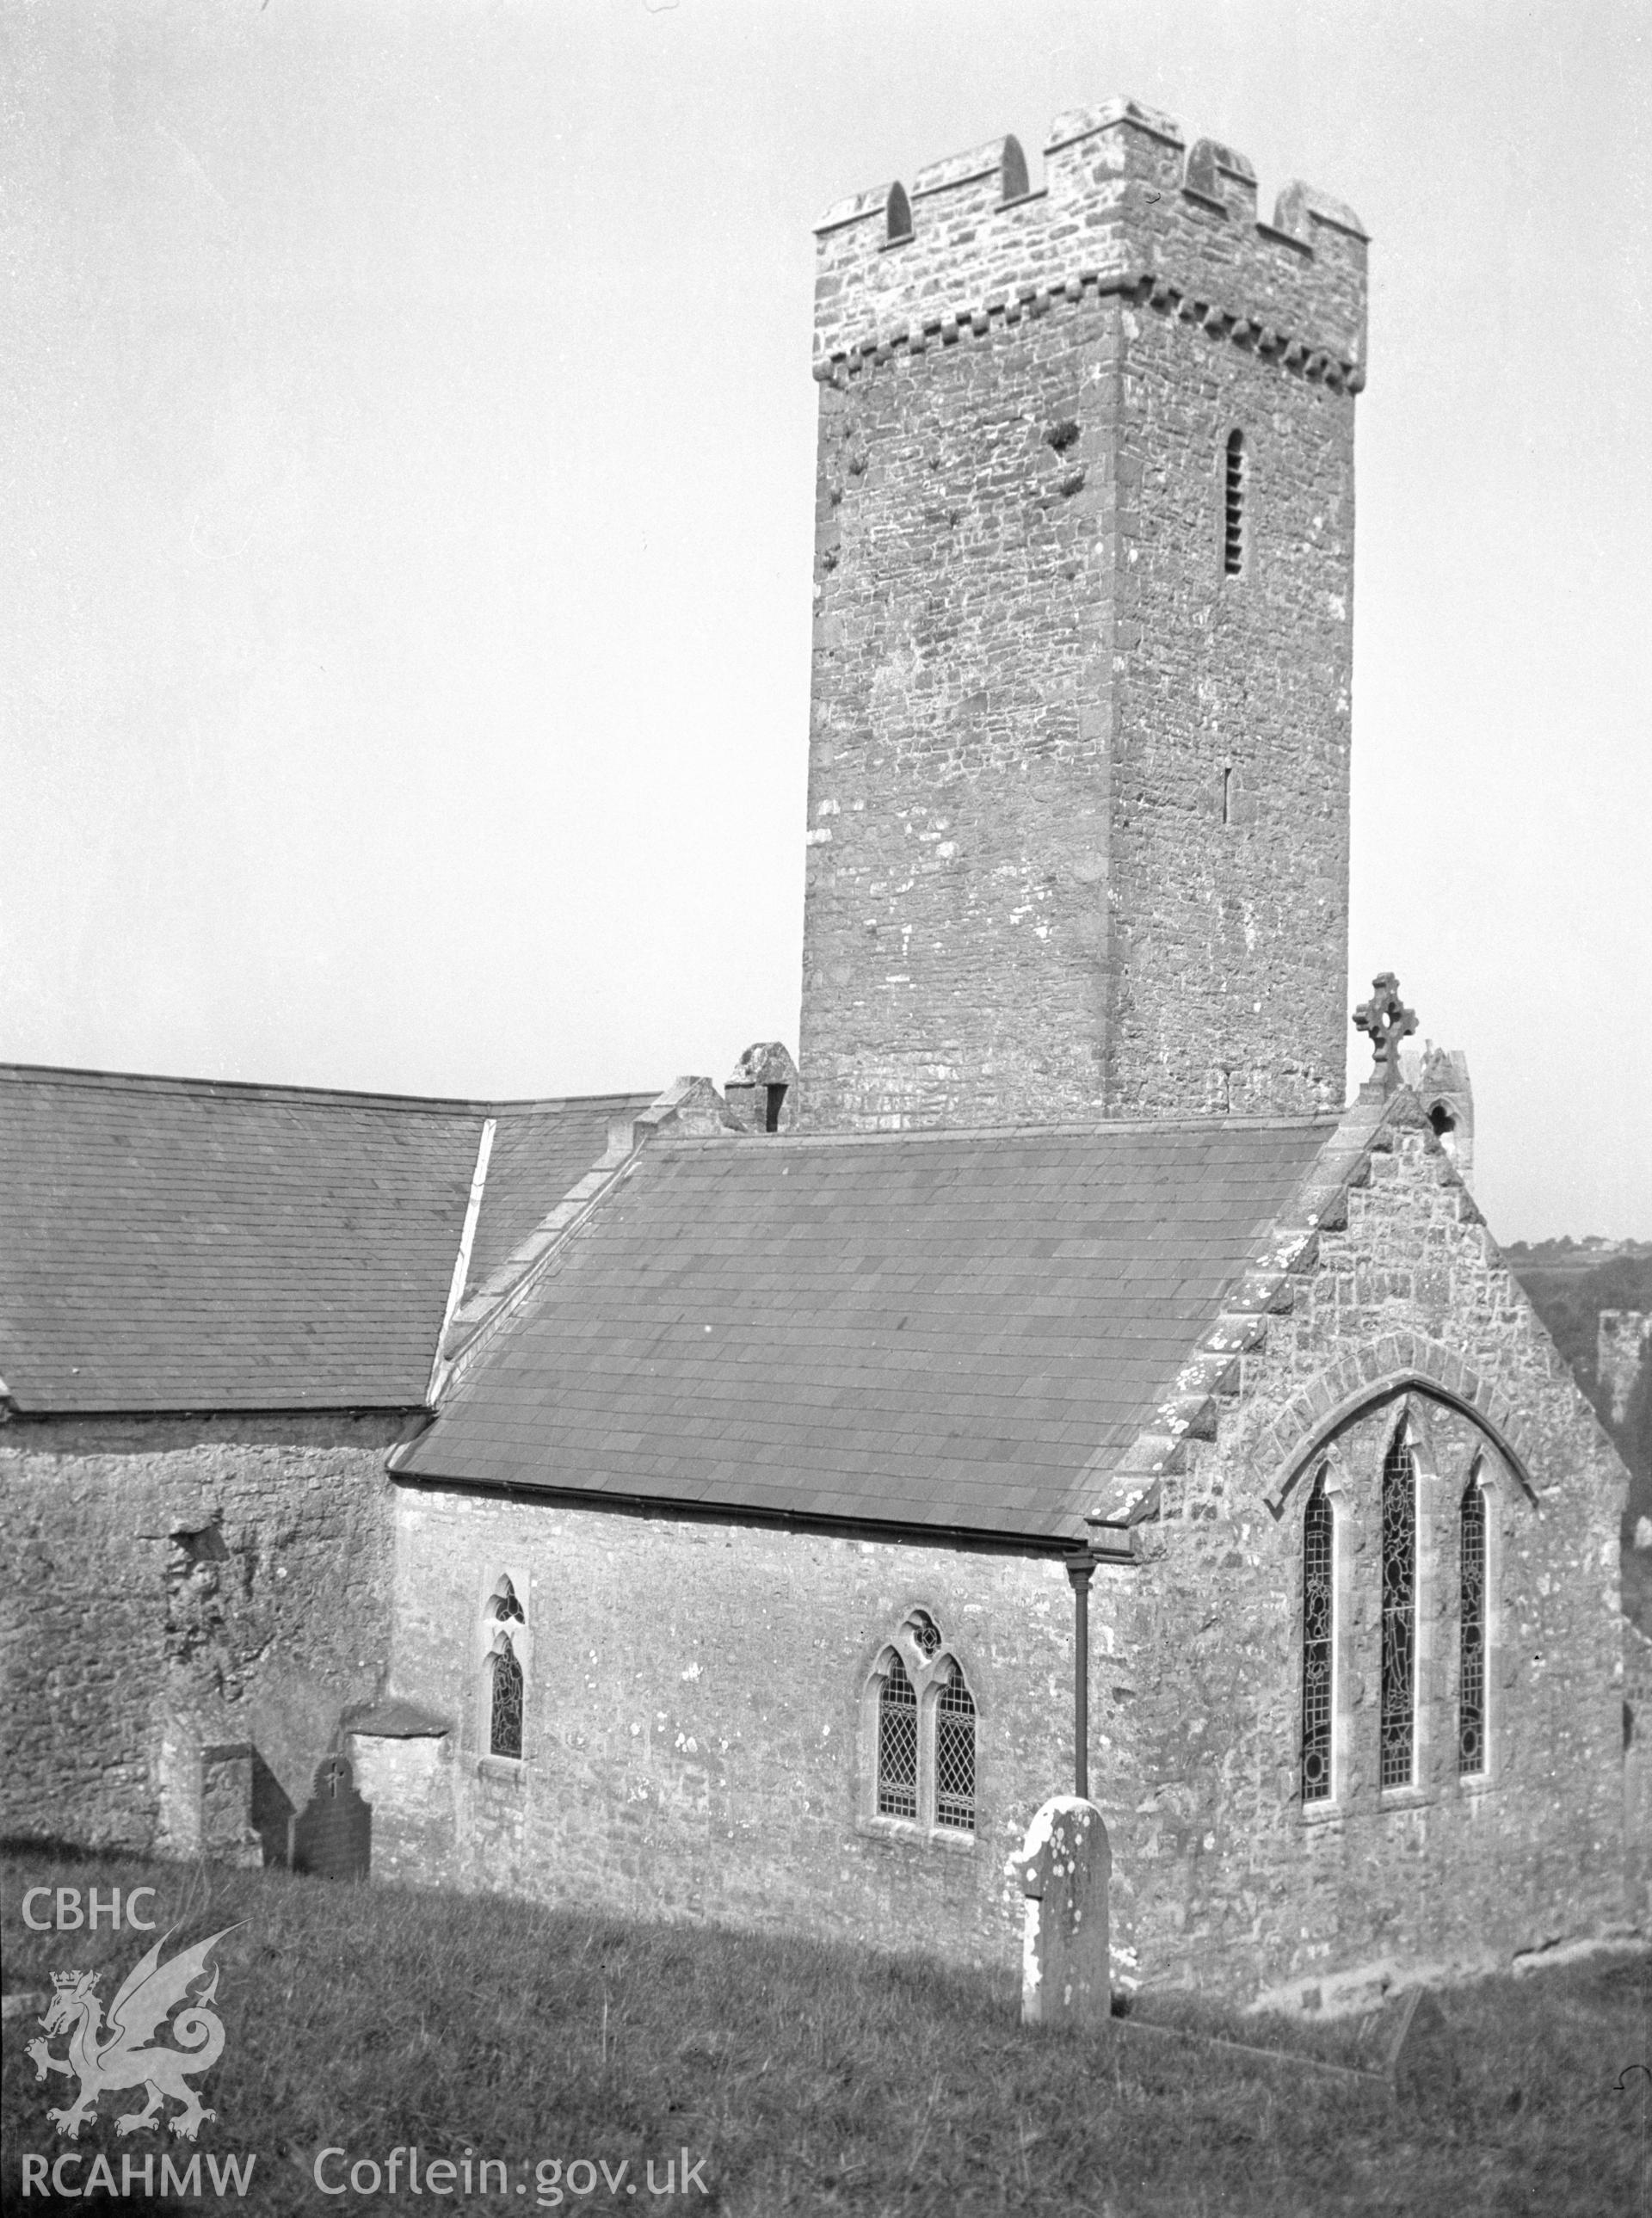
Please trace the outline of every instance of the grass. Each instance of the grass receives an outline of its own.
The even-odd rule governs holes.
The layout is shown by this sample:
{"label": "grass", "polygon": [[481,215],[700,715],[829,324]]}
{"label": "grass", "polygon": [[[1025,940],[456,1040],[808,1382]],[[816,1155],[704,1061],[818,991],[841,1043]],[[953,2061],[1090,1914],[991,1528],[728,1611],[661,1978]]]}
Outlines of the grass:
{"label": "grass", "polygon": [[[105,1999],[146,1943],[131,1932],[26,1932],[18,1910],[28,1886],[158,1887],[157,1920],[180,1926],[170,1948],[231,1923],[218,2001],[227,2043],[203,2091],[219,2117],[201,2130],[201,2153],[257,2152],[247,2211],[713,2211],[748,2218],[799,2213],[1053,2218],[1372,2213],[1649,2218],[1648,2077],[1624,2069],[1652,2060],[1652,1973],[1645,1960],[1610,1959],[1443,1992],[1461,2075],[1405,2102],[1301,2067],[1288,2050],[1348,2063],[1355,2029],[1284,2028],[1193,2002],[1139,2004],[1139,2014],[1283,2050],[1276,2061],[1129,2032],[1075,2038],[1020,2029],[1012,1981],[848,1948],[550,1911],[507,1899],[443,1897],[256,1872],[18,1851],[3,1863],[7,1990],[48,1988],[53,1970],[106,1965]],[[506,2159],[510,2192],[448,2198],[319,2194],[309,2167],[319,2147],[378,2161],[408,2142],[432,2157]],[[34,2011],[6,2025],[3,2052],[6,2209],[84,2209],[18,2193],[22,2153],[59,2150],[23,2042],[38,2034]],[[538,2202],[535,2165],[583,2159],[628,2171],[620,2190]],[[708,2192],[650,2197],[645,2185],[686,2147]],[[74,2145],[87,2156],[159,2153],[154,2134],[117,2141],[108,2116]],[[131,2199],[121,2210],[220,2208]]]}

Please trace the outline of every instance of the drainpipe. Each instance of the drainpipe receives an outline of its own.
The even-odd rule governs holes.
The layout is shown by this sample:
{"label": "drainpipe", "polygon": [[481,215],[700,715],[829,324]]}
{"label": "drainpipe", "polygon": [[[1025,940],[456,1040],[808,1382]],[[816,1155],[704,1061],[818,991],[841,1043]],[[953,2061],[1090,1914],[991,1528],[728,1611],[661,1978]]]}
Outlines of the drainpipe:
{"label": "drainpipe", "polygon": [[1074,1644],[1074,1793],[1080,1799],[1088,1800],[1088,1596],[1095,1567],[1093,1557],[1086,1555],[1068,1559],[1065,1567],[1073,1590],[1075,1605]]}

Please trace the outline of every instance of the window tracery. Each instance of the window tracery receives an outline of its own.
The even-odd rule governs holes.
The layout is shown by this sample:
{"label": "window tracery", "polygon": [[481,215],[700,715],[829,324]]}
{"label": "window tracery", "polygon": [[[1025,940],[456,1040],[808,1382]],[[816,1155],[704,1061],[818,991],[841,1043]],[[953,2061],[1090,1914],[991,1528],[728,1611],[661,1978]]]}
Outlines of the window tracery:
{"label": "window tracery", "polygon": [[977,1707],[962,1664],[944,1643],[941,1628],[928,1611],[920,1608],[908,1612],[895,1639],[885,1646],[867,1684],[871,1704],[865,1719],[872,1788],[869,1808],[875,1818],[903,1821],[929,1831],[973,1836],[978,1821]]}

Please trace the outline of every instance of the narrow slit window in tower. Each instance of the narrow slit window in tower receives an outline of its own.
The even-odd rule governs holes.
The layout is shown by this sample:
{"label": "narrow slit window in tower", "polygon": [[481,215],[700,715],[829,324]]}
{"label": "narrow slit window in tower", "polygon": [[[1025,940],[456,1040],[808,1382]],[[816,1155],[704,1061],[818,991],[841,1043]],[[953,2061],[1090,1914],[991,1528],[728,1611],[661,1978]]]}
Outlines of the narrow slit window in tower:
{"label": "narrow slit window in tower", "polygon": [[1244,433],[1235,429],[1228,438],[1225,460],[1223,550],[1223,575],[1236,578],[1243,573],[1246,539],[1245,506],[1247,458]]}
{"label": "narrow slit window in tower", "polygon": [[1305,1514],[1303,1547],[1302,1693],[1302,1791],[1304,1802],[1329,1799],[1332,1790],[1333,1584],[1333,1534],[1332,1506],[1325,1493],[1323,1469],[1316,1479]]}
{"label": "narrow slit window in tower", "polygon": [[938,1826],[973,1833],[975,1821],[975,1707],[959,1666],[952,1661],[936,1704],[936,1820]]}
{"label": "narrow slit window in tower", "polygon": [[1462,1501],[1460,1515],[1458,1771],[1461,1775],[1474,1777],[1487,1769],[1486,1719],[1486,1502],[1477,1471],[1471,1476]]}
{"label": "narrow slit window in tower", "polygon": [[878,1701],[877,1808],[879,1814],[909,1818],[917,1818],[918,1712],[915,1691],[899,1654],[892,1655]]}
{"label": "narrow slit window in tower", "polygon": [[788,1089],[787,1085],[770,1083],[765,1088],[766,1096],[764,1131],[771,1134],[777,1131],[784,1098]]}
{"label": "narrow slit window in tower", "polygon": [[1413,1780],[1414,1717],[1416,1533],[1416,1480],[1414,1459],[1401,1424],[1384,1459],[1382,1490],[1383,1578],[1380,1757],[1379,1783],[1383,1788],[1408,1786]]}

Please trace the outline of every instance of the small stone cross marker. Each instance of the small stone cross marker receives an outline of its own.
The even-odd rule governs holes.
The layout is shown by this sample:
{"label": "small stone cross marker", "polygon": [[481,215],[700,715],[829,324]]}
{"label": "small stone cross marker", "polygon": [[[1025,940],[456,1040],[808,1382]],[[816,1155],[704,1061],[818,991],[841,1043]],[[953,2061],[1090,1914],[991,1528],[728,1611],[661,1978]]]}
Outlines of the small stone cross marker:
{"label": "small stone cross marker", "polygon": [[1401,1041],[1418,1029],[1416,1013],[1404,1005],[1399,994],[1397,976],[1391,972],[1380,973],[1373,978],[1374,994],[1352,1013],[1354,1027],[1370,1037],[1376,1061],[1376,1069],[1385,1092],[1394,1091],[1400,1080],[1399,1053]]}

